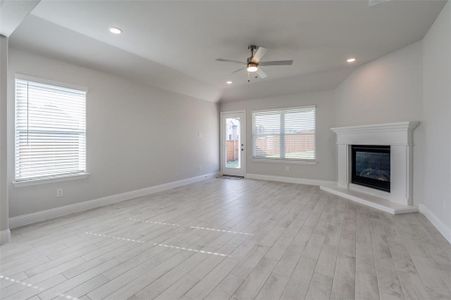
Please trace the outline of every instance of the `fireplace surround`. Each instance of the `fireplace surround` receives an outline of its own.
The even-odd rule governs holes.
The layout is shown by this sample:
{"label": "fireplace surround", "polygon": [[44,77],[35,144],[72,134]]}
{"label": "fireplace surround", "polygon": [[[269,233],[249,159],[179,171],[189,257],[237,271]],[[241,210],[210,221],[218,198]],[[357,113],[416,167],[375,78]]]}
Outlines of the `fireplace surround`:
{"label": "fireplace surround", "polygon": [[[331,130],[337,134],[337,166],[338,176],[336,184],[330,186],[324,185],[321,189],[359,203],[394,214],[412,212],[416,212],[417,208],[413,206],[412,192],[413,168],[413,132],[420,122],[413,121],[404,122],[368,125],[333,128]],[[353,171],[353,158],[360,161],[360,173]],[[356,152],[354,158],[353,151],[353,145],[355,150],[367,150],[366,154],[360,155]],[[372,159],[379,162],[378,171],[373,170],[374,166]],[[385,176],[389,180],[388,184],[380,181]],[[371,157],[370,148],[378,155]],[[367,179],[375,179],[375,181]]]}

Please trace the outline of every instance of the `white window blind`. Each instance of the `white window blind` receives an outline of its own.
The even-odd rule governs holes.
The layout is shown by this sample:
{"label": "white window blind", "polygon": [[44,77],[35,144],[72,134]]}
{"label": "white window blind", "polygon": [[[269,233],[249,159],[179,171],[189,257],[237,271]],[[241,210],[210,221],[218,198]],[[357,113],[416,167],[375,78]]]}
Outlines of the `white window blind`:
{"label": "white window blind", "polygon": [[81,174],[86,172],[86,92],[78,90],[20,79],[16,79],[15,86],[15,182],[67,176]]}
{"label": "white window blind", "polygon": [[298,160],[315,160],[315,107],[312,106],[289,109],[258,112],[253,112],[253,155],[255,158]]}

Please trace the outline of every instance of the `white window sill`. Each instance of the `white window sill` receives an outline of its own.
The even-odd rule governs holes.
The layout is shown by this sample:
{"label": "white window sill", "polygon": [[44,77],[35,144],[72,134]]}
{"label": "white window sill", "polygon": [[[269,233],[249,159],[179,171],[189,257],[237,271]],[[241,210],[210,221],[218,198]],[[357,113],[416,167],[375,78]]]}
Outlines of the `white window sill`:
{"label": "white window sill", "polygon": [[33,179],[21,181],[13,181],[13,185],[16,187],[32,186],[34,185],[49,184],[57,182],[68,181],[85,179],[85,178],[89,177],[90,173],[80,173],[76,174],[73,174],[61,176],[51,177]]}
{"label": "white window sill", "polygon": [[318,161],[316,160],[297,160],[291,159],[293,160],[287,159],[277,159],[259,158],[252,158],[253,163],[254,162],[265,163],[269,163],[288,164],[309,165],[314,165],[318,164]]}

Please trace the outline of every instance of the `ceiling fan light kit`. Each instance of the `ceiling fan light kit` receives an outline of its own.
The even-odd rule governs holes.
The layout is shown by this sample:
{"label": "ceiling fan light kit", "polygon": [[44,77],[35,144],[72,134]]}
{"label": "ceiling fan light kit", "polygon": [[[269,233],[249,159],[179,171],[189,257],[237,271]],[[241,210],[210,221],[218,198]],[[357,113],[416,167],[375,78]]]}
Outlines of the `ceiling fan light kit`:
{"label": "ceiling fan light kit", "polygon": [[245,63],[237,60],[219,58],[215,60],[222,62],[235,63],[244,65],[245,67],[239,69],[233,72],[234,73],[244,70],[246,70],[248,74],[253,73],[251,74],[256,74],[255,78],[260,78],[262,79],[267,77],[266,73],[262,69],[260,66],[287,66],[293,64],[293,60],[267,61],[261,61],[262,57],[266,54],[267,50],[263,47],[254,45],[247,46],[250,51],[250,55],[247,59]]}
{"label": "ceiling fan light kit", "polygon": [[246,70],[251,73],[257,72],[258,70],[258,65],[257,63],[249,62],[247,65],[247,66]]}

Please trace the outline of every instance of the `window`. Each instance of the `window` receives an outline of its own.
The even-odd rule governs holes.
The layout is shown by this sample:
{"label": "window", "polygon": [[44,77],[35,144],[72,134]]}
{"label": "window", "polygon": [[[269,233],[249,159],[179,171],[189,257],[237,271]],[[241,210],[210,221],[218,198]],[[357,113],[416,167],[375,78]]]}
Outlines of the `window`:
{"label": "window", "polygon": [[20,79],[16,79],[15,84],[15,181],[19,182],[33,180],[62,177],[86,173],[86,92],[78,90]]}
{"label": "window", "polygon": [[297,160],[315,160],[315,106],[269,111],[254,112],[252,116],[253,122],[253,157],[255,158]]}

